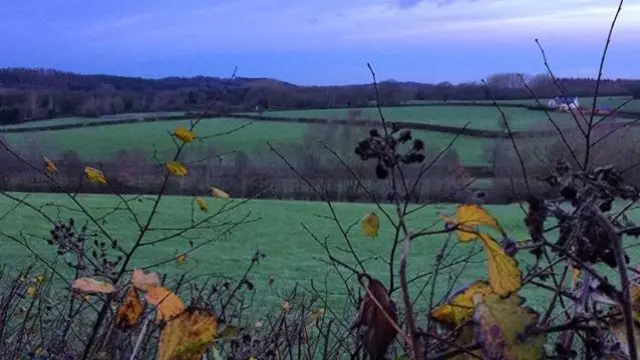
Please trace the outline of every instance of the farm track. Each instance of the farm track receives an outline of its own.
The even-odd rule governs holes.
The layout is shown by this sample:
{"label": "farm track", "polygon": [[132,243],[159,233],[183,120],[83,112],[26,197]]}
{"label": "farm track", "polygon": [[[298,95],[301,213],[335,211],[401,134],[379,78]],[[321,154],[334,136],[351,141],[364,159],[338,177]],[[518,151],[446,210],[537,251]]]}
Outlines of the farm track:
{"label": "farm track", "polygon": [[[545,137],[558,133],[555,129],[543,130],[511,131],[511,134],[503,131],[487,130],[414,122],[394,121],[401,128],[463,135],[471,137],[492,139],[505,138],[524,138]],[[9,134],[67,130],[92,127],[156,122],[173,121],[198,118],[200,114],[192,114],[185,116],[173,116],[134,118],[128,118],[117,120],[108,120],[83,123],[27,127],[29,128],[0,128],[0,133]],[[228,114],[230,115],[217,115],[207,116],[208,119],[223,118],[270,122],[313,124],[327,124],[348,126],[371,127],[379,126],[380,122],[376,120],[362,119],[342,119],[308,118],[304,117],[294,118],[278,116],[252,115]],[[640,112],[627,112],[617,111],[615,117],[625,119],[640,120]],[[520,104],[500,104],[500,108],[526,108],[532,111],[543,111],[543,108]],[[438,103],[434,104],[419,104],[401,105],[407,107],[451,106],[451,104]],[[496,105],[490,104],[456,103],[455,106],[468,106],[493,107]],[[576,127],[560,129],[564,132],[577,131]],[[630,122],[628,126],[640,126],[640,122]]]}

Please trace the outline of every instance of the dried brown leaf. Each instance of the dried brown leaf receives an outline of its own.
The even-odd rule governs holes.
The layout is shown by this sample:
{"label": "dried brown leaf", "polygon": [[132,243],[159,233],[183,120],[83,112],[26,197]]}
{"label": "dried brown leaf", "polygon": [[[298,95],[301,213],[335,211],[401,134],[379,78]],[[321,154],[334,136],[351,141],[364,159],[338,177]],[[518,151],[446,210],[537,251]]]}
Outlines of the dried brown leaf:
{"label": "dried brown leaf", "polygon": [[[372,359],[383,359],[389,347],[397,334],[397,323],[398,319],[395,305],[389,297],[386,289],[380,281],[372,278],[368,275],[362,275],[358,278],[361,282],[365,278],[369,281],[367,293],[360,303],[359,311],[356,318],[351,325],[351,329],[359,328],[362,333],[362,342],[365,349]],[[372,294],[376,301],[381,305],[381,309],[368,293]],[[396,324],[393,324],[388,320],[390,319]]]}
{"label": "dried brown leaf", "polygon": [[131,282],[134,287],[143,291],[147,291],[150,288],[160,286],[161,283],[159,277],[156,273],[152,272],[145,274],[143,270],[139,269],[135,269],[132,275]]}

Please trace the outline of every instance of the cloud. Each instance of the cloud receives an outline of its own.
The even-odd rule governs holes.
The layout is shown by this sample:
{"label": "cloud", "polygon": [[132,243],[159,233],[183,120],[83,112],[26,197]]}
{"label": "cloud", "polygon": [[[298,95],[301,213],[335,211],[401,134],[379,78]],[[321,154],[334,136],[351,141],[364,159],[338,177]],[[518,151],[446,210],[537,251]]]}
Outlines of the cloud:
{"label": "cloud", "polygon": [[[316,51],[358,51],[421,48],[453,43],[468,47],[503,46],[530,42],[537,37],[546,43],[592,45],[601,44],[617,5],[607,0],[541,0],[534,2],[494,0],[300,0],[293,2],[286,0],[185,0],[181,2],[166,0],[140,0],[126,6],[125,0],[97,1],[86,7],[79,6],[81,0],[49,0],[44,10],[21,1],[13,13],[20,13],[1,25],[5,19],[0,17],[0,42],[13,43],[15,47],[24,42],[16,39],[28,39],[30,48],[43,54],[55,43],[59,51],[73,52],[81,51],[104,56],[130,56],[167,57],[205,54]],[[614,42],[630,43],[640,28],[640,3],[626,4],[620,18]],[[26,18],[36,18],[41,25],[34,27]]]}
{"label": "cloud", "polygon": [[[461,0],[397,0],[397,6],[402,9],[406,9],[414,7],[418,5],[422,2],[430,2],[436,4],[437,8],[448,6],[460,1]],[[468,2],[474,2],[478,0],[462,0]]]}
{"label": "cloud", "polygon": [[[457,41],[462,43],[479,42],[490,44],[501,43],[515,43],[532,40],[537,37],[555,43],[580,42],[584,45],[600,41],[607,32],[616,9],[615,4],[602,0],[566,0],[559,2],[547,0],[536,2],[522,2],[498,0],[485,0],[478,2],[454,2],[445,7],[440,7],[434,2],[423,1],[409,9],[394,11],[369,6],[368,12],[351,14],[350,18],[364,20],[364,26],[359,26],[359,31],[344,31],[352,40],[360,42],[373,41],[401,44],[427,45],[447,41]],[[634,32],[640,31],[640,23],[635,21],[640,15],[640,4],[625,5],[616,27],[616,40],[632,41]]]}
{"label": "cloud", "polygon": [[422,0],[397,0],[397,4],[401,9],[409,8],[413,7],[419,4]]}

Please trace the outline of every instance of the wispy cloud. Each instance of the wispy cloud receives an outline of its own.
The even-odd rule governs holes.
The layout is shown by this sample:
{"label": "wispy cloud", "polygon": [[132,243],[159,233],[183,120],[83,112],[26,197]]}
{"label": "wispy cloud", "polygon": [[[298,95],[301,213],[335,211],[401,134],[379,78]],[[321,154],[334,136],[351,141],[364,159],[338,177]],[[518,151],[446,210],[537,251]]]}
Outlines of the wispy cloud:
{"label": "wispy cloud", "polygon": [[[0,64],[22,62],[50,63],[54,60],[65,64],[110,62],[114,64],[156,61],[187,62],[187,58],[254,56],[256,68],[264,65],[264,54],[272,54],[274,68],[293,65],[293,53],[333,59],[344,62],[372,54],[397,54],[398,59],[407,54],[433,57],[435,51],[447,61],[470,62],[475,60],[458,54],[482,53],[486,56],[497,53],[504,62],[510,55],[515,59],[536,52],[533,38],[538,38],[547,46],[554,47],[566,55],[574,53],[588,54],[583,50],[589,49],[596,57],[604,42],[604,38],[618,4],[610,0],[540,0],[536,1],[494,0],[218,0],[138,0],[134,2],[125,0],[33,0],[4,4],[0,9],[0,43],[7,45],[0,48]],[[614,45],[638,48],[636,34],[640,32],[640,2],[626,2],[615,32]],[[592,67],[581,60],[571,58],[573,68]],[[531,66],[531,61],[518,60],[518,65]],[[355,66],[355,59],[348,62],[343,68]],[[634,53],[628,50],[624,56],[632,57]],[[334,66],[324,62],[316,66]]]}
{"label": "wispy cloud", "polygon": [[[609,0],[575,0],[526,2],[498,0],[463,1],[443,0],[355,0],[347,2],[340,0],[311,1],[303,0],[292,3],[287,0],[239,0],[234,2],[225,2],[210,6],[196,3],[191,7],[159,9],[149,13],[118,16],[71,31],[69,35],[80,41],[98,41],[101,47],[139,48],[144,47],[157,50],[169,47],[178,51],[241,51],[278,49],[291,50],[343,48],[347,46],[365,47],[369,45],[391,44],[424,45],[447,41],[523,42],[538,37],[554,42],[578,41],[592,42],[594,36],[602,34],[607,28],[612,18],[615,8]],[[629,40],[632,34],[640,30],[640,23],[633,19],[640,19],[640,3],[626,6],[618,25],[619,38]]]}
{"label": "wispy cloud", "polygon": [[397,5],[402,9],[406,9],[411,8],[418,5],[423,2],[428,2],[435,3],[438,8],[454,4],[454,3],[462,1],[463,2],[474,2],[478,0],[397,0]]}

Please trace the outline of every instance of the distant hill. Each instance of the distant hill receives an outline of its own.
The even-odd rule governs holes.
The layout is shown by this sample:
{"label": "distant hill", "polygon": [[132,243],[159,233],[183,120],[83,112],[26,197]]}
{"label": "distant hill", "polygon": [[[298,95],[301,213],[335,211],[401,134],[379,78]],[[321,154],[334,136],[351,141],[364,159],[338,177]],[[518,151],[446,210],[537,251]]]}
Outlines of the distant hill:
{"label": "distant hill", "polygon": [[[435,84],[389,80],[378,83],[378,96],[372,84],[358,84],[339,86],[302,86],[275,79],[238,77],[231,80],[223,78],[202,76],[190,77],[170,77],[155,79],[98,74],[79,74],[51,69],[17,68],[0,69],[0,124],[18,123],[23,121],[64,116],[95,116],[127,112],[200,111],[206,108],[216,113],[225,113],[261,109],[277,110],[286,109],[337,108],[365,106],[377,100],[383,105],[396,105],[414,101],[483,100],[497,99],[502,100],[531,98],[532,90],[538,98],[554,97],[560,93],[552,79],[545,75],[530,76],[525,79],[525,85],[517,74],[507,73],[490,75],[487,79],[488,86],[478,82],[454,84],[446,82]],[[630,96],[640,85],[640,81],[631,79],[604,80],[599,88],[602,96]],[[578,96],[592,96],[596,80],[584,78],[564,78],[559,80],[567,94]]]}
{"label": "distant hill", "polygon": [[[9,89],[49,89],[75,91],[88,91],[97,90],[106,85],[110,86],[119,91],[168,90],[172,90],[188,88],[193,89],[218,89],[228,84],[230,80],[221,78],[203,76],[189,77],[169,77],[154,79],[98,74],[79,74],[52,69],[4,68],[0,70],[0,88]],[[230,86],[262,86],[285,87],[296,87],[293,84],[269,78],[254,78],[236,77],[231,81]]]}

